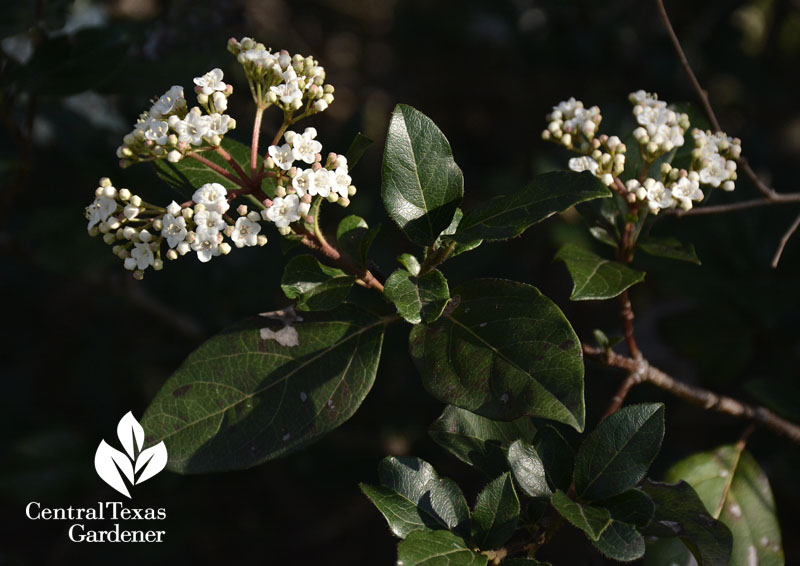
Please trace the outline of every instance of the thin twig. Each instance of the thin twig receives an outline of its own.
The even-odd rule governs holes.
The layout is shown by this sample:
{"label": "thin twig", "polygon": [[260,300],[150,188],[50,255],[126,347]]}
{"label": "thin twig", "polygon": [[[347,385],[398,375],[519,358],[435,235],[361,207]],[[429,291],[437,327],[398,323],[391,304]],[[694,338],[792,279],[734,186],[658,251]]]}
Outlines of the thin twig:
{"label": "thin twig", "polygon": [[691,404],[707,410],[743,419],[764,427],[800,445],[800,426],[782,418],[764,407],[749,404],[699,387],[686,384],[650,365],[644,360],[636,360],[616,353],[610,350],[604,350],[583,344],[583,353],[588,357],[608,366],[620,368],[630,373],[641,372],[642,382],[650,383]]}
{"label": "thin twig", "polygon": [[239,178],[219,165],[195,153],[189,153],[187,156],[196,160],[232,182],[244,188],[249,188],[249,186],[244,180]]}
{"label": "thin twig", "polygon": [[[618,411],[622,406],[628,394],[634,386],[638,385],[644,379],[640,370],[629,374],[627,378],[622,383],[613,397],[607,409],[601,419],[601,421],[604,420],[612,414]],[[644,364],[642,367],[646,367]]]}
{"label": "thin twig", "polygon": [[665,213],[674,215],[679,217],[686,216],[692,216],[731,212],[741,210],[777,204],[800,203],[800,193],[788,193],[786,194],[779,194],[774,198],[764,198],[725,204],[700,207],[694,207],[688,210],[684,210],[677,208],[664,210]]}
{"label": "thin twig", "polygon": [[620,316],[622,320],[625,340],[632,359],[642,359],[642,355],[637,345],[635,338],[633,324],[634,316],[628,291],[626,290],[619,295],[620,307]]}
{"label": "thin twig", "polygon": [[248,185],[252,185],[252,180],[238,163],[225,149],[220,146],[215,146],[214,148],[217,153],[230,165],[239,177]]}
{"label": "thin twig", "polygon": [[251,170],[251,176],[255,178],[257,171],[257,163],[261,125],[264,109],[260,104],[257,108],[254,122],[251,146],[251,162],[250,166]]}
{"label": "thin twig", "polygon": [[788,242],[791,237],[797,230],[800,225],[800,215],[798,215],[792,224],[782,237],[771,264],[773,268],[777,268],[781,258],[783,252]]}

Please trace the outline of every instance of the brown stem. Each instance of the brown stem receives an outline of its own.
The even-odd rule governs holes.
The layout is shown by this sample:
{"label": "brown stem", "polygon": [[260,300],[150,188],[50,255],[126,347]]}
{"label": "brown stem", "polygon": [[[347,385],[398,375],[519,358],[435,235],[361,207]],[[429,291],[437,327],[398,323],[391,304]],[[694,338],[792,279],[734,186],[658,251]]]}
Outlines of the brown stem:
{"label": "brown stem", "polygon": [[232,157],[225,149],[220,146],[215,146],[214,148],[217,153],[230,165],[237,174],[246,185],[252,185],[252,180],[247,174],[244,170]]}
{"label": "brown stem", "polygon": [[738,202],[734,203],[709,206],[699,207],[695,207],[689,210],[683,210],[678,208],[664,210],[665,213],[674,215],[680,217],[724,213],[777,204],[800,203],[800,193],[791,193],[787,194],[778,194],[772,198],[764,198]]}
{"label": "brown stem", "polygon": [[798,215],[792,224],[782,237],[771,264],[773,268],[777,268],[778,265],[785,247],[791,237],[797,230],[800,225],[800,215]]}
{"label": "brown stem", "polygon": [[219,165],[195,153],[189,153],[188,156],[198,161],[232,182],[244,188],[250,188],[248,183],[243,179],[241,179]]}
{"label": "brown stem", "polygon": [[583,344],[583,353],[588,357],[608,366],[622,369],[630,373],[640,372],[642,380],[668,392],[688,403],[707,410],[743,419],[764,427],[800,445],[800,426],[782,418],[764,407],[753,405],[695,386],[689,385],[648,364],[646,360],[636,360],[616,353],[610,350],[604,350]]}
{"label": "brown stem", "polygon": [[384,291],[384,285],[367,269],[360,267],[352,262],[324,239],[320,240],[315,234],[304,229],[297,231],[303,236],[302,243],[311,249],[317,252],[335,264],[358,277],[357,283],[367,288],[371,288],[383,293]]}
{"label": "brown stem", "polygon": [[251,147],[251,160],[250,165],[251,173],[251,177],[255,178],[257,170],[257,160],[258,154],[261,125],[264,109],[260,104],[256,110],[253,129]]}
{"label": "brown stem", "polygon": [[628,291],[626,290],[619,295],[620,307],[620,314],[622,321],[625,340],[627,346],[630,354],[636,360],[642,359],[642,355],[636,343],[633,326],[634,315]]}
{"label": "brown stem", "polygon": [[642,382],[644,379],[641,372],[637,371],[629,374],[622,383],[613,397],[600,421],[604,420],[612,414],[618,411],[622,406],[628,394],[632,388]]}

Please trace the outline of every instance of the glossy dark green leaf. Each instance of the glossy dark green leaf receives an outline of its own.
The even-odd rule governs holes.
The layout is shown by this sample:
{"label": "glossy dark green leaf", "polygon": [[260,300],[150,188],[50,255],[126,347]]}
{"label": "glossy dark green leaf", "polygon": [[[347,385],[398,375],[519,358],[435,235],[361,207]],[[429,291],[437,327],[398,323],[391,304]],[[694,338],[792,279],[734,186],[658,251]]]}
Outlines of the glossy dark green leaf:
{"label": "glossy dark green leaf", "polygon": [[414,531],[398,545],[398,551],[397,566],[486,566],[488,562],[487,556],[472,551],[463,539],[447,531]]}
{"label": "glossy dark green leaf", "polygon": [[[384,332],[384,321],[350,305],[343,305],[333,311],[322,313],[302,313],[303,320],[292,322],[290,328],[277,319],[261,317],[225,331],[202,344],[165,383],[145,413],[142,424],[147,434],[147,445],[153,445],[163,440],[168,448],[170,469],[183,473],[213,472],[246,468],[300,450],[349,419],[360,405],[374,383]],[[297,346],[283,346],[277,340],[290,334]]]}
{"label": "glossy dark green leaf", "polygon": [[397,259],[400,264],[404,266],[406,270],[414,277],[418,276],[421,269],[421,265],[418,259],[412,254],[406,253],[402,253]]}
{"label": "glossy dark green leaf", "polygon": [[551,566],[550,562],[544,562],[538,561],[534,559],[528,558],[510,558],[512,559],[507,559],[502,562],[502,566]]}
{"label": "glossy dark green leaf", "polygon": [[576,455],[574,477],[576,491],[579,497],[591,501],[603,500],[616,496],[633,487],[645,476],[650,465],[659,451],[664,432],[664,404],[657,403],[626,406],[602,421],[581,445]]}
{"label": "glossy dark green leaf", "polygon": [[578,203],[597,198],[608,197],[612,194],[597,178],[587,172],[580,173],[560,171],[542,174],[534,178],[529,185],[520,191],[494,198],[472,210],[466,212],[452,238],[463,243],[485,240],[489,241],[510,239],[518,236],[531,226]]}
{"label": "glossy dark green leaf", "polygon": [[643,532],[647,535],[663,538],[679,537],[695,557],[699,566],[727,566],[730,562],[733,540],[730,530],[721,522],[711,517],[694,489],[684,481],[673,484],[654,482],[647,480],[642,485],[642,489],[650,496],[656,506],[653,520]]}
{"label": "glossy dark green leaf", "polygon": [[675,238],[671,237],[655,238],[649,237],[640,239],[636,244],[639,249],[648,254],[654,256],[679,260],[701,265],[700,261],[696,254],[694,247],[691,243],[683,244]]}
{"label": "glossy dark green leaf", "polygon": [[[195,189],[206,183],[218,183],[230,190],[238,187],[229,180],[210,168],[196,160],[188,157],[176,163],[171,163],[163,159],[154,162],[157,175],[171,188],[186,198],[190,198]],[[229,137],[225,137],[220,144],[243,169],[249,170],[251,151],[249,147]],[[205,158],[226,169],[231,169],[225,160],[214,151],[206,151],[201,155]],[[272,196],[272,193],[268,192],[268,196]]]}
{"label": "glossy dark green leaf", "polygon": [[345,154],[347,161],[348,169],[352,170],[359,161],[368,148],[373,142],[373,140],[359,132],[358,132],[352,142]]}
{"label": "glossy dark green leaf", "polygon": [[525,284],[500,279],[483,279],[470,282],[454,290],[448,312],[432,325],[413,327],[410,338],[410,351],[422,376],[424,387],[435,397],[443,402],[461,407],[491,419],[511,420],[524,416],[535,416],[563,422],[579,430],[583,429],[585,412],[583,396],[583,364],[580,342],[561,311],[535,288]]}
{"label": "glossy dark green leaf", "polygon": [[605,259],[592,252],[571,244],[566,244],[560,248],[554,259],[564,261],[573,281],[573,288],[570,300],[590,300],[607,299],[615,297],[631,286],[644,280],[645,272],[634,270],[622,263]]}
{"label": "glossy dark green leaf", "polygon": [[620,521],[613,520],[603,532],[599,539],[593,542],[594,546],[604,555],[609,558],[622,562],[629,562],[641,558],[645,552],[645,542],[643,537],[634,526]]}
{"label": "glossy dark green leaf", "polygon": [[508,446],[517,439],[533,440],[536,430],[530,418],[524,417],[510,422],[494,421],[449,404],[442,414],[429,428],[429,433],[433,440],[462,461],[479,469],[489,476],[494,477],[507,470],[506,453]]}
{"label": "glossy dark green leaf", "polygon": [[465,537],[469,535],[470,527],[470,518],[468,506],[460,489],[452,480],[440,477],[429,463],[417,458],[408,458],[386,457],[379,465],[380,486],[361,485],[362,490],[385,517],[392,532],[400,538],[404,538],[413,531],[429,529],[447,529]]}
{"label": "glossy dark green leaf", "polygon": [[500,548],[511,536],[516,529],[520,513],[520,505],[510,473],[505,473],[488,484],[479,494],[473,511],[472,524],[472,542],[484,550]]}
{"label": "glossy dark green leaf", "polygon": [[610,511],[611,515],[614,520],[630,524],[642,528],[649,524],[654,515],[655,509],[655,505],[652,499],[644,492],[638,489],[631,489],[611,498],[603,501],[599,504]]}
{"label": "glossy dark green leaf", "polygon": [[767,477],[750,454],[734,445],[726,445],[709,452],[698,453],[674,465],[667,473],[667,480],[672,482],[683,479],[693,487],[711,516],[723,522],[730,530],[733,536],[733,547],[730,562],[732,566],[746,565],[756,563],[762,566],[775,566],[784,564],[780,527],[776,515],[775,505]]}
{"label": "glossy dark green leaf", "polygon": [[546,478],[551,489],[560,489],[564,491],[568,491],[573,475],[575,451],[565,436],[556,426],[546,425],[539,428],[534,439],[534,446],[544,465],[546,473]]}
{"label": "glossy dark green leaf", "polygon": [[524,494],[533,498],[549,498],[552,493],[547,482],[544,464],[534,446],[523,440],[518,440],[510,445],[507,456],[514,478]]}
{"label": "glossy dark green leaf", "polygon": [[463,196],[463,176],[453,157],[449,142],[431,119],[410,106],[399,104],[394,109],[389,127],[383,160],[381,196],[389,216],[397,223],[411,241],[425,247],[430,246],[451,223],[456,210]]}
{"label": "glossy dark green leaf", "polygon": [[312,311],[329,310],[341,304],[347,297],[354,282],[355,278],[341,270],[322,264],[312,256],[306,254],[294,257],[286,264],[281,282],[281,287],[285,295],[290,299],[296,300],[297,309]]}
{"label": "glossy dark green leaf", "polygon": [[564,492],[557,490],[553,495],[551,499],[551,503],[556,510],[574,526],[584,531],[592,541],[597,541],[605,530],[611,525],[611,516],[607,509],[573,501]]}
{"label": "glossy dark green leaf", "polygon": [[384,293],[386,298],[395,305],[398,313],[407,321],[413,324],[418,324],[422,322],[429,323],[433,322],[440,317],[450,297],[447,282],[442,273],[437,270],[430,271],[421,277],[415,277],[404,269],[398,269],[386,280]]}
{"label": "glossy dark green leaf", "polygon": [[350,215],[341,220],[337,228],[336,236],[339,249],[358,264],[362,266],[366,265],[368,252],[380,227],[380,225],[370,229],[364,219],[354,215]]}

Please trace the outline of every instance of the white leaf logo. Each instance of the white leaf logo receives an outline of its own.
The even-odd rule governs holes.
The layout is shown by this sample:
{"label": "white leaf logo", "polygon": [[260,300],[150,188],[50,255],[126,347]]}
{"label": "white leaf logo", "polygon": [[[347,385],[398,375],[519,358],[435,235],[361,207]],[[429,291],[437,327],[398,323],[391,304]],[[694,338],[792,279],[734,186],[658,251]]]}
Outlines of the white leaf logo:
{"label": "white leaf logo", "polygon": [[163,441],[147,449],[142,450],[145,435],[143,428],[129,411],[119,422],[117,428],[117,434],[120,442],[125,452],[115,449],[103,440],[99,445],[95,455],[95,467],[98,474],[108,485],[127,497],[131,497],[125,479],[132,485],[137,485],[158,474],[166,466],[168,458],[166,447]]}

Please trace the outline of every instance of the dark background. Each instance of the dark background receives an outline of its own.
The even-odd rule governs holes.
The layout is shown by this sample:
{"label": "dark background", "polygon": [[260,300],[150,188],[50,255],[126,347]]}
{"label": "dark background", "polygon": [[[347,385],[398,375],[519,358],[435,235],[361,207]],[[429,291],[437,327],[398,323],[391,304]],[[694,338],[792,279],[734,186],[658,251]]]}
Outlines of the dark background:
{"label": "dark background", "polygon": [[[623,134],[633,128],[627,94],[642,87],[671,102],[695,100],[650,1],[587,2],[553,1],[248,0],[207,2],[139,0],[76,3],[106,15],[102,27],[48,34],[31,27],[40,15],[56,31],[72,2],[2,2],[2,37],[27,32],[38,48],[25,66],[0,53],[0,295],[2,299],[0,493],[0,564],[256,563],[261,564],[393,564],[395,542],[381,516],[359,492],[358,481],[376,482],[376,464],[386,454],[421,456],[461,483],[471,503],[484,478],[436,448],[425,431],[443,407],[425,393],[406,352],[407,328],[390,328],[375,387],[354,418],[305,452],[244,471],[189,478],[163,472],[136,493],[133,506],[167,508],[166,531],[163,545],[81,545],[68,542],[65,522],[30,522],[23,507],[31,499],[50,507],[87,506],[119,497],[93,472],[93,454],[101,438],[114,439],[117,420],[130,409],[139,418],[162,383],[201,341],[236,320],[287,304],[278,287],[282,266],[277,232],[265,249],[244,249],[201,266],[191,255],[136,283],[100,239],[87,238],[82,213],[102,175],[158,203],[170,199],[146,165],[119,171],[113,151],[149,101],[175,83],[190,88],[191,78],[219,65],[236,88],[229,111],[240,123],[234,136],[246,141],[253,113],[243,75],[225,48],[227,37],[252,36],[271,47],[316,56],[336,88],[336,101],[326,113],[304,124],[316,126],[327,151],[344,151],[358,130],[376,141],[352,175],[359,191],[349,210],[384,228],[372,253],[384,272],[391,272],[396,254],[413,250],[381,210],[379,165],[388,117],[395,102],[409,103],[429,115],[447,135],[466,178],[465,207],[519,188],[536,173],[565,166],[568,153],[540,141],[547,111],[569,95],[603,108],[602,132]],[[632,290],[640,346],[652,363],[686,380],[746,399],[761,399],[790,418],[798,419],[800,236],[790,241],[778,270],[768,267],[778,241],[798,211],[796,206],[779,206],[717,216],[659,220],[652,233],[694,242],[704,266],[643,259],[648,281]],[[780,191],[797,190],[800,129],[797,88],[791,81],[800,53],[800,4],[787,0],[679,2],[668,2],[675,28],[728,133],[739,137],[754,168]],[[533,283],[562,307],[583,339],[598,327],[612,335],[619,330],[613,303],[570,303],[567,270],[551,261],[557,246],[568,241],[593,245],[575,214],[549,220],[512,242],[484,246],[445,265],[452,285],[476,276],[500,276]],[[643,385],[630,400],[668,400],[665,445],[651,473],[656,479],[676,459],[738,439],[744,423],[698,411]],[[800,457],[795,445],[758,430],[748,444],[770,478],[783,530],[787,563],[799,563],[796,480]],[[556,564],[603,564],[583,536],[567,527],[540,555]],[[587,364],[588,424],[595,423],[622,376]],[[757,197],[756,189],[743,179],[734,194],[714,194],[717,203]],[[266,113],[265,139],[278,124],[276,113]]]}

